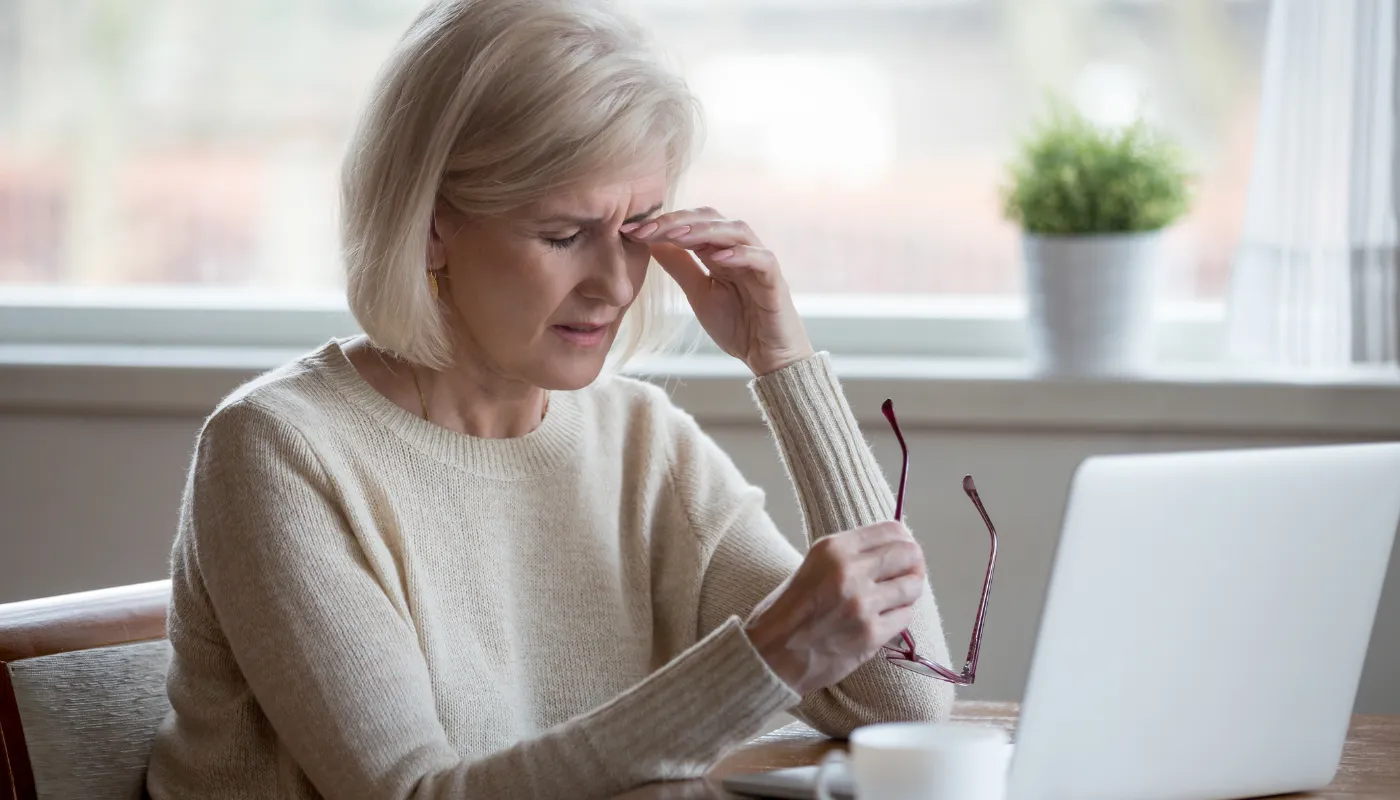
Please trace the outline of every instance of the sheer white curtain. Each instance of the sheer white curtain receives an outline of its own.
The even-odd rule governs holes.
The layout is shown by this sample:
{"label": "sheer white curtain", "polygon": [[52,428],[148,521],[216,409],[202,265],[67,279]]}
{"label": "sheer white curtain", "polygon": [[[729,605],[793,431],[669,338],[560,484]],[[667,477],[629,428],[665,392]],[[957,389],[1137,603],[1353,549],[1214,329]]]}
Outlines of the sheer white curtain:
{"label": "sheer white curtain", "polygon": [[1274,0],[1269,23],[1259,124],[1244,232],[1233,270],[1230,301],[1230,351],[1238,361],[1272,366],[1331,367],[1358,363],[1395,365],[1400,354],[1400,280],[1397,275],[1397,190],[1400,179],[1397,133],[1397,0]]}

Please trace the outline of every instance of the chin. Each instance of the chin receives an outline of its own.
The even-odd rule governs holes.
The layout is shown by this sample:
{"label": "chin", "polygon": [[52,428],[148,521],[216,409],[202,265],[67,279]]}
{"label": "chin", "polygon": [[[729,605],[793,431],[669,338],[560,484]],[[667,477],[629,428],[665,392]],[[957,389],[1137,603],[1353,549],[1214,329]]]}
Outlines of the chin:
{"label": "chin", "polygon": [[540,383],[541,388],[559,391],[571,391],[585,388],[593,383],[600,375],[605,363],[605,357],[577,356],[570,359],[562,359],[555,361],[546,367],[547,380]]}
{"label": "chin", "polygon": [[547,390],[570,391],[586,388],[598,379],[617,340],[617,332],[615,328],[605,341],[588,348],[577,348],[563,343],[546,345],[543,352],[538,355],[535,385]]}

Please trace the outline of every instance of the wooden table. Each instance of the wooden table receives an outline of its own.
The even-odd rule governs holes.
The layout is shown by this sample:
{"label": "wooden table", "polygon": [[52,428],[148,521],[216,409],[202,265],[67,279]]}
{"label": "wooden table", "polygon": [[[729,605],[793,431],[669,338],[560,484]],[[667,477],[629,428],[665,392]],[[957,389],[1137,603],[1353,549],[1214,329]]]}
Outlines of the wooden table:
{"label": "wooden table", "polygon": [[[721,782],[727,775],[816,764],[830,748],[844,747],[844,742],[825,738],[807,726],[797,723],[780,729],[751,742],[721,761],[703,780],[650,784],[620,796],[619,800],[691,800],[695,798],[716,798],[726,800],[738,797],[721,789]],[[1286,795],[1290,798],[1327,798],[1333,800],[1356,800],[1360,798],[1400,798],[1400,716],[1355,715],[1353,719],[1338,774],[1332,785],[1322,792]],[[996,725],[1014,733],[1019,707],[1012,703],[959,702],[955,707],[953,719]]]}

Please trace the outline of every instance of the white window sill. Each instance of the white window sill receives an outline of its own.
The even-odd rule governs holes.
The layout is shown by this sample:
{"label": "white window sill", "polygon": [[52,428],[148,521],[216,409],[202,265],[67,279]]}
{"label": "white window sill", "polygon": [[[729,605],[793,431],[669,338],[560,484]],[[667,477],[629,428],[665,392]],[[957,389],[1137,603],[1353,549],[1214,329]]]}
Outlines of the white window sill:
{"label": "white window sill", "polygon": [[[833,359],[850,402],[864,425],[884,425],[878,406],[887,397],[895,398],[903,425],[963,429],[1106,430],[1136,432],[1225,432],[1240,434],[1400,437],[1400,371],[1356,371],[1298,376],[1267,374],[1241,375],[1237,370],[1198,365],[1162,369],[1142,378],[1103,380],[1047,379],[1031,375],[1022,361],[1010,359],[879,358],[859,356]],[[0,344],[0,412],[153,414],[203,416],[229,391],[257,374],[299,356],[305,349],[265,348]],[[754,422],[758,418],[745,386],[749,377],[743,365],[726,356],[698,355],[638,365],[629,372],[667,385],[678,403],[706,423]]]}

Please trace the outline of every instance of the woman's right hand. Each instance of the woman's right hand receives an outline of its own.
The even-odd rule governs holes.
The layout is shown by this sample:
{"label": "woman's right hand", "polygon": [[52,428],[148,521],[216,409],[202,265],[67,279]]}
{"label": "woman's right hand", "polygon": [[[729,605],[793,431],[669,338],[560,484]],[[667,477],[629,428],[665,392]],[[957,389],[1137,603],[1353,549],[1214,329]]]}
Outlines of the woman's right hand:
{"label": "woman's right hand", "polygon": [[921,549],[901,522],[883,522],[824,537],[813,545],[798,570],[753,610],[745,628],[752,643],[776,674],[802,696],[838,682],[874,656],[912,621],[913,605],[926,588],[925,563]]}

